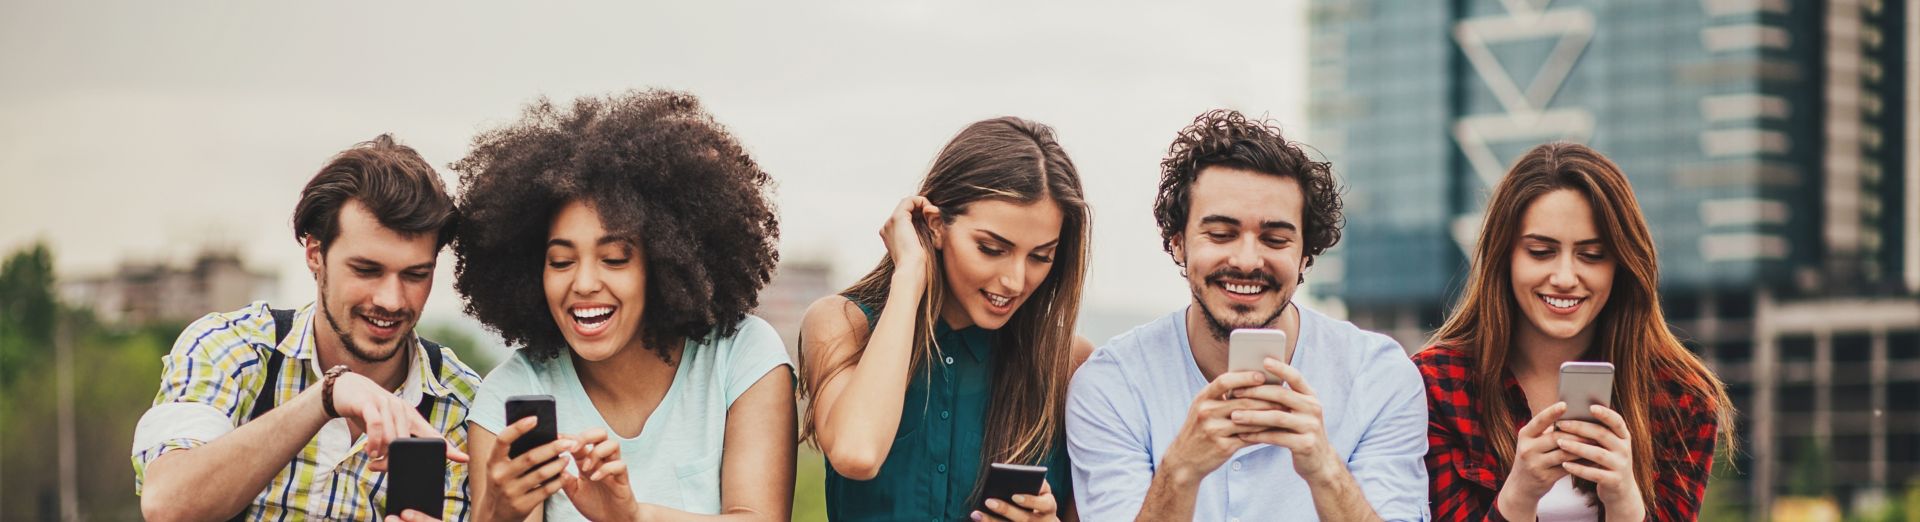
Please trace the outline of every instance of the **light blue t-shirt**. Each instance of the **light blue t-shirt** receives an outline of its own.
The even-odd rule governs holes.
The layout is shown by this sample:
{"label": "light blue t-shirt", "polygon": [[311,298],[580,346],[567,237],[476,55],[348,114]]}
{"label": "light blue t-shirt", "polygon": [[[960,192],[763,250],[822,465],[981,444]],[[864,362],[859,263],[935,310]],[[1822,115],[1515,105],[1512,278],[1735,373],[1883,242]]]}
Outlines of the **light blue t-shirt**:
{"label": "light blue t-shirt", "polygon": [[[699,514],[717,514],[720,509],[720,469],[728,411],[733,401],[768,373],[784,365],[791,372],[791,361],[777,332],[761,318],[747,316],[734,336],[712,339],[688,339],[670,389],[636,438],[627,439],[614,434],[584,391],[570,355],[549,359],[518,352],[485,377],[467,419],[496,434],[505,428],[505,400],[513,395],[546,394],[555,396],[557,429],[564,434],[578,434],[594,427],[605,429],[621,444],[621,455],[628,468],[629,481],[637,500]],[[563,491],[546,501],[546,520],[584,520]]]}
{"label": "light blue t-shirt", "polygon": [[[1066,428],[1080,517],[1085,520],[1131,520],[1138,514],[1158,465],[1188,416],[1190,406],[1207,383],[1192,356],[1184,308],[1117,337],[1095,351],[1073,376],[1068,397]],[[1378,515],[1387,520],[1428,520],[1427,445],[1427,405],[1422,377],[1401,346],[1390,338],[1301,307],[1301,327],[1292,364],[1300,370],[1321,403],[1327,436]],[[1307,483],[1294,471],[1289,449],[1261,444],[1244,448],[1202,480],[1197,493],[1193,521],[1314,520],[1316,512]]]}

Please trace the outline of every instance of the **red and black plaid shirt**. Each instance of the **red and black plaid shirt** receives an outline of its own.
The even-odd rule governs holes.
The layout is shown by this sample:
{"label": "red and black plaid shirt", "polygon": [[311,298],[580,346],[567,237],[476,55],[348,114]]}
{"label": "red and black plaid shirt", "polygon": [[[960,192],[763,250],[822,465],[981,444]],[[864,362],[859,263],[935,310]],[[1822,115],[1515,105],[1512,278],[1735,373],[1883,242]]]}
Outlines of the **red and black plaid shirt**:
{"label": "red and black plaid shirt", "polygon": [[[1425,380],[1429,409],[1429,452],[1425,460],[1429,469],[1431,512],[1435,521],[1504,520],[1495,507],[1498,492],[1509,471],[1498,459],[1480,416],[1481,401],[1475,400],[1471,377],[1474,359],[1471,353],[1434,345],[1413,356]],[[1677,424],[1657,415],[1651,429],[1657,433],[1654,446],[1658,456],[1654,476],[1654,498],[1647,499],[1649,520],[1663,521],[1696,520],[1711,468],[1718,417],[1704,398],[1692,395],[1679,386],[1671,385],[1650,403],[1650,410],[1678,409],[1685,422]],[[1525,396],[1511,372],[1503,372],[1510,418],[1515,419],[1515,429],[1532,417]]]}

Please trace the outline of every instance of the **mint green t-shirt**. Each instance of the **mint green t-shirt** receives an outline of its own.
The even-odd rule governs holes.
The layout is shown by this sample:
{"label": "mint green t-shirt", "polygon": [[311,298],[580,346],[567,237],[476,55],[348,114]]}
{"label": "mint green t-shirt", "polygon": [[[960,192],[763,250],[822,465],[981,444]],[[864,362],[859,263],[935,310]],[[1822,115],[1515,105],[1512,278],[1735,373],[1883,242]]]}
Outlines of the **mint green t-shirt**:
{"label": "mint green t-shirt", "polygon": [[[594,427],[605,429],[621,444],[621,455],[628,468],[629,481],[638,501],[700,514],[717,514],[720,509],[720,468],[728,411],[734,400],[774,369],[792,372],[791,361],[777,332],[762,319],[748,315],[733,336],[711,339],[688,339],[670,389],[636,438],[626,439],[614,434],[584,391],[570,355],[549,359],[518,352],[486,375],[467,419],[496,434],[505,428],[505,400],[513,395],[546,394],[555,397],[557,427],[562,434],[578,434]],[[546,520],[562,521],[585,520],[562,491],[547,499]]]}

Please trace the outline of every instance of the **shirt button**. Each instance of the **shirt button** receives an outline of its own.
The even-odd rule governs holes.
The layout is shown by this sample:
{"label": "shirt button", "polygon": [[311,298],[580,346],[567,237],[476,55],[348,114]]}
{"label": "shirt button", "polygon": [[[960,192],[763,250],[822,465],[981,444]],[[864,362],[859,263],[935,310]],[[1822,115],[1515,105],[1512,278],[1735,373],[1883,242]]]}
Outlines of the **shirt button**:
{"label": "shirt button", "polygon": [[940,414],[940,418],[943,420],[949,419],[950,415],[950,411],[943,410]]}
{"label": "shirt button", "polygon": [[1231,468],[1234,471],[1240,471],[1244,468],[1242,462],[1236,461],[1232,463]]}
{"label": "shirt button", "polygon": [[947,466],[944,464],[939,464],[937,467],[937,471],[941,473],[943,473],[947,471]]}
{"label": "shirt button", "polygon": [[1240,522],[1240,519],[1237,517],[1235,517],[1230,519],[1230,522]]}
{"label": "shirt button", "polygon": [[954,358],[950,356],[946,356],[944,360],[946,364],[950,365],[954,363]]}

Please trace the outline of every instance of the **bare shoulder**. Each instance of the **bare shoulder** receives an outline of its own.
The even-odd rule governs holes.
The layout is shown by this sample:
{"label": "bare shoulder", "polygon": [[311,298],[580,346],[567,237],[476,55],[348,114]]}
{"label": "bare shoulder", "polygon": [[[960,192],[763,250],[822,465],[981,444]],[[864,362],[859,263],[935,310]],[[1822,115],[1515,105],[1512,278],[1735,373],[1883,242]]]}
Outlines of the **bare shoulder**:
{"label": "bare shoulder", "polygon": [[809,305],[802,320],[803,351],[816,351],[808,348],[821,347],[834,353],[850,346],[860,346],[869,333],[870,327],[866,316],[857,305],[843,295],[834,294],[819,298]]}
{"label": "bare shoulder", "polygon": [[1070,374],[1077,371],[1080,366],[1089,359],[1095,349],[1095,347],[1092,342],[1083,336],[1075,334],[1071,348],[1071,369]]}

